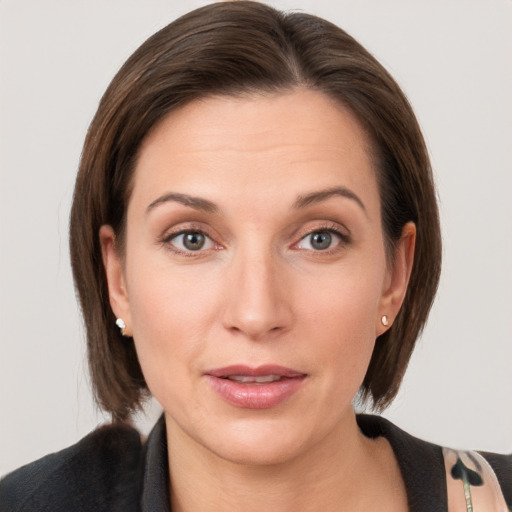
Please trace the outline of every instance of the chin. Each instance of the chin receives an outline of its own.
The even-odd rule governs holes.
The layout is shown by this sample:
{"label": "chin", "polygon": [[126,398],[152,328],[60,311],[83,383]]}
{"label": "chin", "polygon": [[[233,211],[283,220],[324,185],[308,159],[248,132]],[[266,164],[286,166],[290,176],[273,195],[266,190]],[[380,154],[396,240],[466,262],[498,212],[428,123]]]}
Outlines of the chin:
{"label": "chin", "polygon": [[[298,417],[292,422],[283,418],[254,418],[254,417],[227,421],[220,425],[213,425],[205,432],[196,431],[193,435],[198,442],[211,453],[220,458],[231,463],[250,466],[265,466],[282,464],[294,459],[307,451],[309,445],[315,444],[315,438],[319,431],[308,427],[307,421],[300,421]],[[311,434],[316,431],[315,437]]]}
{"label": "chin", "polygon": [[221,443],[211,446],[209,449],[219,457],[229,462],[236,464],[250,466],[267,466],[283,464],[299,456],[302,451],[303,442],[299,439],[286,433],[279,435],[272,433],[266,435],[260,432],[251,436],[231,436]]}

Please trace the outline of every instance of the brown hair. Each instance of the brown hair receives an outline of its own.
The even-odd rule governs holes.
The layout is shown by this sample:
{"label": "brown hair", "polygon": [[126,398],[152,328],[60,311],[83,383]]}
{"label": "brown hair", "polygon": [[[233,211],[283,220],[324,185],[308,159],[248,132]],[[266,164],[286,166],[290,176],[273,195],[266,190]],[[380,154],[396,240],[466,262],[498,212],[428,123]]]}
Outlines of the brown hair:
{"label": "brown hair", "polygon": [[96,399],[100,405],[117,419],[124,419],[140,406],[148,391],[132,341],[121,336],[111,311],[99,240],[99,228],[105,224],[111,225],[119,240],[123,239],[125,217],[137,153],[148,132],[167,114],[177,107],[201,97],[215,94],[232,95],[261,91],[279,91],[301,86],[321,91],[348,107],[366,128],[372,142],[381,197],[383,230],[389,254],[407,222],[413,221],[417,228],[415,260],[405,301],[392,327],[378,339],[361,391],[362,396],[379,410],[390,404],[397,392],[417,338],[425,324],[438,285],[441,257],[441,241],[436,197],[428,155],[420,129],[407,99],[390,75],[360,44],[338,27],[318,17],[298,12],[283,13],[261,3],[237,1],[209,5],[188,13],[150,37],[124,64],[104,94],[86,137],[75,188],[70,224],[70,241],[72,268],[87,331],[89,362]]}

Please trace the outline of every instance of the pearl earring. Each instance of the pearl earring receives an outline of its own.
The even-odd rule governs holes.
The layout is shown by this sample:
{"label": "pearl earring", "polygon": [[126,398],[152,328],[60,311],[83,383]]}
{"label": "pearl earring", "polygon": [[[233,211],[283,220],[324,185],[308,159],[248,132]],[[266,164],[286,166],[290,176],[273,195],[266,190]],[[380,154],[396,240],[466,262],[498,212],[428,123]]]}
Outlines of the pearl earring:
{"label": "pearl earring", "polygon": [[387,326],[389,325],[389,321],[387,315],[383,315],[381,318],[381,322],[383,326]]}
{"label": "pearl earring", "polygon": [[126,326],[126,325],[123,319],[121,318],[117,318],[116,320],[116,324],[119,329],[120,329],[122,336],[127,336],[125,332]]}

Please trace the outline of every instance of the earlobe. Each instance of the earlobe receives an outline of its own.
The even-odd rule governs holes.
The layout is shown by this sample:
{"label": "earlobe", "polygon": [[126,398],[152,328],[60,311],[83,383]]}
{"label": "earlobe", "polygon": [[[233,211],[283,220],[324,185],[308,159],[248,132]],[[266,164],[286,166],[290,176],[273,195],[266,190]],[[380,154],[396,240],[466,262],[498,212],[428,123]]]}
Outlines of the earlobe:
{"label": "earlobe", "polygon": [[[376,329],[377,337],[389,329],[397,315],[404,300],[413,266],[416,235],[416,225],[412,222],[408,222],[403,228],[401,237],[395,247],[394,258],[390,265],[384,288],[379,311]],[[385,322],[381,319],[386,318]]]}
{"label": "earlobe", "polygon": [[131,328],[131,319],[128,294],[122,261],[115,244],[115,234],[111,226],[107,225],[103,225],[100,229],[99,234],[103,263],[107,280],[110,304],[113,312],[116,318],[122,318],[125,324],[123,335],[131,336],[130,332]]}

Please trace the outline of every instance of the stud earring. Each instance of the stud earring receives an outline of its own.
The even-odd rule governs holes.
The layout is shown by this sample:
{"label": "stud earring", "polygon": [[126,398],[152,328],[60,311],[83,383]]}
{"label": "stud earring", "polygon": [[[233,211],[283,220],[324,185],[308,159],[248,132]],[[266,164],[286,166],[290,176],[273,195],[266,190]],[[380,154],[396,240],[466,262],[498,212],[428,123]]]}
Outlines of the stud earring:
{"label": "stud earring", "polygon": [[383,315],[381,318],[381,322],[383,326],[387,326],[389,325],[389,321],[387,315]]}
{"label": "stud earring", "polygon": [[126,325],[123,319],[121,318],[117,318],[116,320],[116,324],[119,329],[120,329],[122,336],[127,336],[125,332],[126,326]]}

